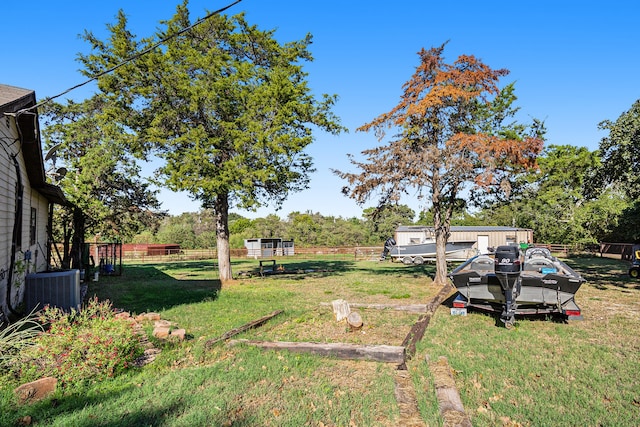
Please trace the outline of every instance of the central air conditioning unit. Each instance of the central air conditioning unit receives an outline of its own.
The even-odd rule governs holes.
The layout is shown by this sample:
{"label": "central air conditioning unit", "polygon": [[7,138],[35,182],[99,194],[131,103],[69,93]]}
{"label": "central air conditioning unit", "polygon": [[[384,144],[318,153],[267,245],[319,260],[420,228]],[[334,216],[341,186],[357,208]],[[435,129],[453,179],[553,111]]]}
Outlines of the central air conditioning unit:
{"label": "central air conditioning unit", "polygon": [[27,312],[29,313],[35,309],[39,310],[44,308],[47,305],[57,307],[66,311],[70,311],[71,309],[80,310],[81,306],[80,287],[80,273],[78,269],[65,271],[34,273],[26,276],[26,285],[24,297]]}

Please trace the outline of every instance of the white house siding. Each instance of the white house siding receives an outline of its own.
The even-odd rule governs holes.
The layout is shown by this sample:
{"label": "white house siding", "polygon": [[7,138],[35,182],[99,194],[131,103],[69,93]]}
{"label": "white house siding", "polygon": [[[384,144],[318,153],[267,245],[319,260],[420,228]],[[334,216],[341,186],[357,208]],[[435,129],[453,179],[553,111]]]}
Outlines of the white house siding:
{"label": "white house siding", "polygon": [[10,119],[8,120],[4,117],[0,117],[0,142],[1,146],[0,151],[0,304],[2,312],[6,312],[6,296],[8,273],[10,266],[11,246],[15,207],[15,191],[16,175],[12,160],[10,156],[14,154],[19,144],[16,140],[16,132],[14,121]]}
{"label": "white house siding", "polygon": [[[29,272],[45,271],[47,267],[47,251],[48,200],[42,195],[31,187],[27,173],[27,166],[22,155],[19,137],[14,118],[0,113],[0,310],[0,321],[4,320],[1,313],[9,313],[7,301],[7,288],[11,263],[12,243],[12,238],[15,219],[17,175],[13,160],[15,155],[19,165],[21,182],[23,188],[22,211],[21,244],[16,250],[15,264],[10,295],[11,301],[11,307],[16,308],[23,299],[25,287],[24,276]],[[36,208],[36,227],[35,242],[31,244],[31,208]],[[25,254],[30,250],[31,260],[25,260]],[[22,274],[14,274],[19,268],[24,266]]]}

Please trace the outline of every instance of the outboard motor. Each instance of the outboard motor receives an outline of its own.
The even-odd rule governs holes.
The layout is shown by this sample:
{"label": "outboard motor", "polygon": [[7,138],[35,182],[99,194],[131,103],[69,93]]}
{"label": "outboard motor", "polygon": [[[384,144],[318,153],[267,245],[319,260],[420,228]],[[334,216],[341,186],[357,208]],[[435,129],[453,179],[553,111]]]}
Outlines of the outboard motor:
{"label": "outboard motor", "polygon": [[505,299],[505,305],[501,316],[501,320],[507,328],[513,326],[515,320],[516,298],[519,293],[520,285],[521,264],[519,253],[519,248],[515,246],[498,246],[495,252],[495,274],[501,285]]}
{"label": "outboard motor", "polygon": [[391,249],[396,245],[396,241],[392,236],[385,241],[383,251],[381,254],[381,260],[385,260]]}

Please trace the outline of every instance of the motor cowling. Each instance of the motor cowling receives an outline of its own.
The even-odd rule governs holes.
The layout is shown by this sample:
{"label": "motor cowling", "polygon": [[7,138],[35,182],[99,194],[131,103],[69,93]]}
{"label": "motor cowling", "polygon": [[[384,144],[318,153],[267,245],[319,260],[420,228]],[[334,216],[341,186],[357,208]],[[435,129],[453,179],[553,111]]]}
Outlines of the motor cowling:
{"label": "motor cowling", "polygon": [[520,287],[519,282],[521,271],[521,265],[519,248],[515,246],[499,246],[495,252],[494,268],[495,274],[501,285],[505,299],[505,303],[503,309],[500,320],[504,323],[506,327],[512,327],[515,322],[516,300]]}
{"label": "motor cowling", "polygon": [[391,237],[386,240],[383,248],[383,252],[381,254],[381,260],[385,260],[392,248],[396,245],[396,240],[392,237]]}
{"label": "motor cowling", "polygon": [[499,246],[495,252],[495,261],[494,271],[503,289],[513,289],[521,273],[521,264],[518,247],[512,246]]}

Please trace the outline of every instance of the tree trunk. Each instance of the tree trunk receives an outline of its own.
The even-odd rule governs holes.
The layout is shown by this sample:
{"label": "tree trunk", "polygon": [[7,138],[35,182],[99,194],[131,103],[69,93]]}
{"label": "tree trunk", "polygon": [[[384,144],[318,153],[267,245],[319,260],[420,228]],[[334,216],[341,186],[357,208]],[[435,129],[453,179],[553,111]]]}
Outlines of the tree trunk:
{"label": "tree trunk", "polygon": [[446,252],[447,234],[441,228],[436,225],[435,228],[436,250],[436,272],[434,280],[434,284],[441,286],[445,285],[447,282],[447,271]]}
{"label": "tree trunk", "polygon": [[440,199],[440,193],[434,189],[432,196],[434,219],[434,229],[436,244],[436,272],[434,280],[434,283],[439,286],[443,286],[447,284],[446,244],[450,234],[450,217],[447,213]]}
{"label": "tree trunk", "polygon": [[84,267],[82,260],[82,253],[85,240],[85,219],[82,210],[74,206],[73,211],[73,230],[70,254],[71,268],[78,269],[83,269]]}
{"label": "tree trunk", "polygon": [[223,283],[233,280],[230,255],[228,219],[229,207],[227,194],[223,194],[216,197],[214,210],[215,216],[217,248],[219,276],[222,283]]}

